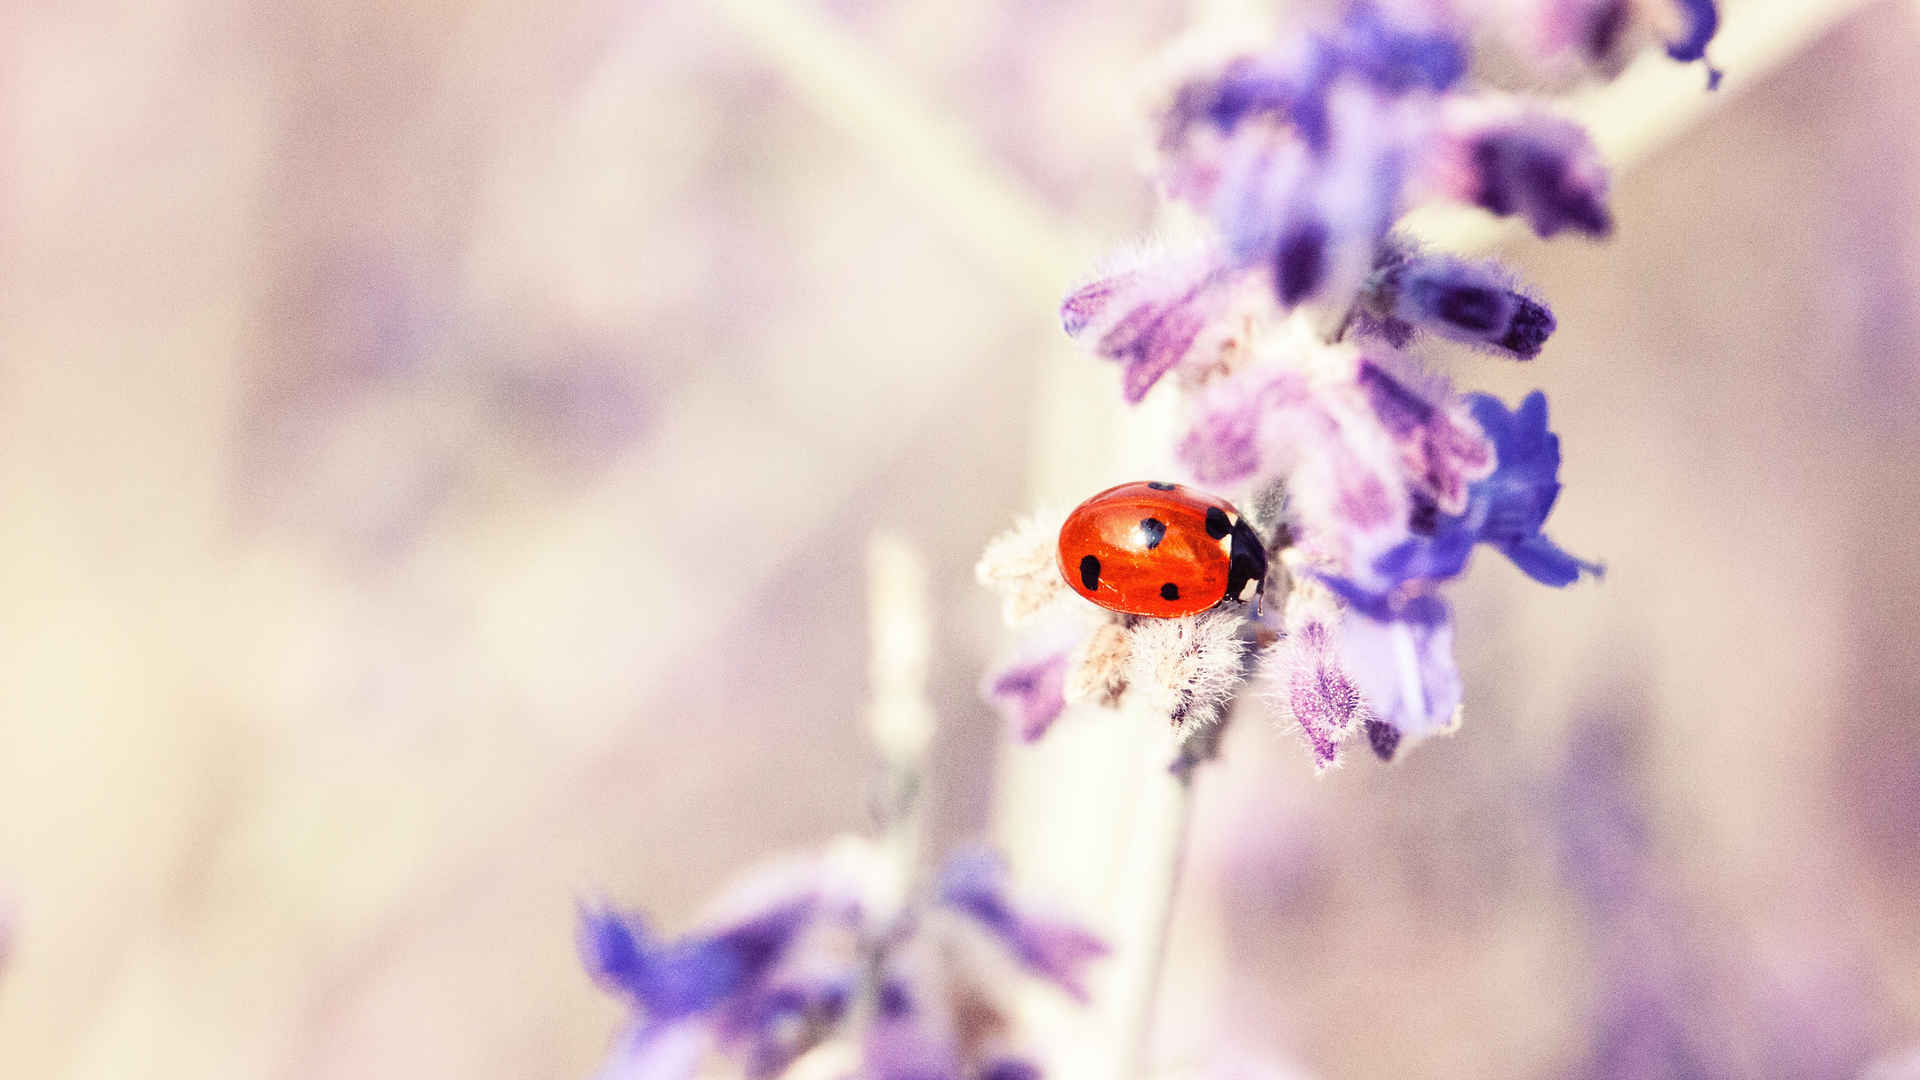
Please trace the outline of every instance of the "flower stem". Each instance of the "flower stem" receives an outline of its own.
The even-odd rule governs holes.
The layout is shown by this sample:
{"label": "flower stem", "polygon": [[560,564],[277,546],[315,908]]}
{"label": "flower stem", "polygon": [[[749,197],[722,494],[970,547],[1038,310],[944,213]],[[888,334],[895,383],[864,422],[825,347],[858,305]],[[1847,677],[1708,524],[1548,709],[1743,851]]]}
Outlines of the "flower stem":
{"label": "flower stem", "polygon": [[870,643],[868,729],[885,764],[873,793],[872,810],[881,834],[889,870],[887,905],[895,912],[905,908],[918,884],[927,830],[926,787],[927,756],[937,728],[937,718],[926,691],[931,642],[927,573],[918,551],[902,537],[882,531],[870,539],[868,553],[868,590]]}
{"label": "flower stem", "polygon": [[1167,767],[1166,743],[1150,739],[1149,773],[1140,804],[1129,879],[1137,887],[1116,961],[1118,968],[1112,990],[1113,1026],[1111,1043],[1115,1056],[1111,1075],[1117,1080],[1138,1080],[1150,1072],[1150,1055],[1171,926],[1187,848],[1194,789],[1194,762],[1183,739],[1172,768]]}

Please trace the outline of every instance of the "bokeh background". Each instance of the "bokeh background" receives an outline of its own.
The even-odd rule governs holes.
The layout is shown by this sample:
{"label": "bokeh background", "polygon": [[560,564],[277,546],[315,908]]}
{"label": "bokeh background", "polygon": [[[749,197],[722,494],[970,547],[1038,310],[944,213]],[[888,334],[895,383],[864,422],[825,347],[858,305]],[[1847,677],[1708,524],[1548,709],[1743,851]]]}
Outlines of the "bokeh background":
{"label": "bokeh background", "polygon": [[[861,827],[875,754],[859,723],[866,691],[865,543],[877,526],[910,538],[932,572],[937,838],[998,835],[1039,890],[1103,926],[1118,792],[1098,774],[1128,734],[1102,713],[1069,716],[1049,746],[1015,753],[974,688],[1007,639],[970,569],[983,540],[1039,500],[1068,501],[1124,475],[1113,372],[1069,349],[1053,313],[1071,277],[1152,221],[1131,97],[1139,69],[1210,4],[812,2],[157,3],[0,6],[0,936],[0,1077],[571,1078],[590,1074],[622,1017],[577,969],[570,925],[577,896],[612,896],[677,925],[751,860]],[[1159,1040],[1170,1062],[1228,1043],[1326,1077],[1847,1077],[1920,1036],[1920,272],[1920,10],[1907,0],[1840,5],[1775,62],[1729,73],[1722,94],[1618,177],[1614,241],[1505,245],[1559,311],[1562,332],[1530,367],[1457,357],[1457,379],[1509,395],[1544,386],[1569,455],[1553,535],[1610,567],[1605,583],[1550,594],[1490,557],[1456,591],[1467,725],[1390,768],[1365,760],[1317,780],[1289,733],[1247,712],[1202,787]],[[1728,26],[1815,5],[1729,2]]]}

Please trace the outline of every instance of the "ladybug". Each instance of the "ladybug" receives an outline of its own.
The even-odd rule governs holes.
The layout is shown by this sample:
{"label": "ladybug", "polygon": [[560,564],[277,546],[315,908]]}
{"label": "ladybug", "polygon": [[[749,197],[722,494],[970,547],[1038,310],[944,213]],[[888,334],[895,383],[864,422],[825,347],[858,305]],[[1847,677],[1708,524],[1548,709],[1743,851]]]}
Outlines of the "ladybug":
{"label": "ladybug", "polygon": [[1057,554],[1059,569],[1072,589],[1095,604],[1122,613],[1167,618],[1196,614],[1226,600],[1245,602],[1262,596],[1267,565],[1265,548],[1257,533],[1226,500],[1172,483],[1136,482],[1117,486],[1092,496],[1070,513],[1060,531]]}

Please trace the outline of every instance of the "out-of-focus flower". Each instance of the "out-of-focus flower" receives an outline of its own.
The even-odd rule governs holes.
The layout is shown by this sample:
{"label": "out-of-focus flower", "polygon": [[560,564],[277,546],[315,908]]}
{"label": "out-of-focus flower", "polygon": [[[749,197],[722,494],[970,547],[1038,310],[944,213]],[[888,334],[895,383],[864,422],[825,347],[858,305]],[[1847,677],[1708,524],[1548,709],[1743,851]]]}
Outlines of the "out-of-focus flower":
{"label": "out-of-focus flower", "polygon": [[1036,659],[1004,668],[991,676],[984,693],[1002,712],[1022,740],[1031,742],[1043,736],[1066,707],[1065,684],[1070,656],[1069,650],[1064,649]]}
{"label": "out-of-focus flower", "polygon": [[[1528,68],[1533,81],[1539,84],[1568,85],[1588,77],[1612,78],[1639,52],[1650,46],[1661,46],[1670,58],[1685,63],[1705,60],[1706,49],[1717,30],[1720,17],[1714,0],[1476,0],[1473,5],[1484,9],[1488,21]],[[1720,73],[1709,65],[1709,89],[1717,85]]]}
{"label": "out-of-focus flower", "polygon": [[599,981],[629,997],[652,1021],[672,1021],[690,1014],[706,1011],[758,984],[768,970],[780,960],[811,916],[815,900],[806,896],[718,931],[673,942],[651,942],[640,919],[606,910],[584,909],[581,918],[581,949],[588,971]]}
{"label": "out-of-focus flower", "polygon": [[582,910],[580,934],[583,962],[596,980],[634,1005],[635,1024],[619,1041],[602,1076],[605,1080],[682,1080],[723,1061],[734,1075],[769,1078],[831,1040],[851,1040],[862,1047],[862,1076],[982,1078],[995,1070],[1037,1078],[1037,1063],[1012,1051],[1014,1023],[1005,971],[1023,971],[1083,1000],[1085,967],[1107,951],[1098,939],[1069,923],[1034,914],[1011,899],[1001,864],[989,854],[966,851],[949,862],[928,894],[901,911],[886,910],[876,852],[850,841],[821,856],[766,870],[723,899],[710,928],[675,940],[656,940],[636,918],[602,909]]}
{"label": "out-of-focus flower", "polygon": [[1429,30],[1392,22],[1372,3],[1350,4],[1342,21],[1327,33],[1309,35],[1298,49],[1236,57],[1216,74],[1199,76],[1181,85],[1161,119],[1161,145],[1169,149],[1183,143],[1194,127],[1204,125],[1227,135],[1249,120],[1277,120],[1290,124],[1317,155],[1327,153],[1332,133],[1327,111],[1327,96],[1344,81],[1358,84],[1387,97],[1419,91],[1440,92],[1451,88],[1464,74],[1468,60],[1464,45],[1444,30]]}
{"label": "out-of-focus flower", "polygon": [[[1704,60],[1707,46],[1718,31],[1719,19],[1716,0],[1672,0],[1673,6],[1680,14],[1681,31],[1668,40],[1667,54],[1676,61],[1691,62]],[[1717,84],[1719,73],[1709,68],[1711,81]]]}
{"label": "out-of-focus flower", "polygon": [[1079,1001],[1087,1000],[1084,971],[1091,961],[1105,955],[1108,949],[1100,939],[1072,923],[1025,912],[1010,903],[1005,864],[991,853],[975,850],[949,858],[934,889],[938,902],[966,915],[997,938],[1029,972],[1056,985]]}
{"label": "out-of-focus flower", "polygon": [[1501,99],[1468,98],[1449,103],[1438,121],[1412,184],[1412,201],[1449,200],[1480,207],[1499,216],[1519,216],[1544,238],[1568,229],[1601,238],[1611,233],[1612,217],[1607,202],[1609,179],[1596,147],[1581,125],[1524,102]]}

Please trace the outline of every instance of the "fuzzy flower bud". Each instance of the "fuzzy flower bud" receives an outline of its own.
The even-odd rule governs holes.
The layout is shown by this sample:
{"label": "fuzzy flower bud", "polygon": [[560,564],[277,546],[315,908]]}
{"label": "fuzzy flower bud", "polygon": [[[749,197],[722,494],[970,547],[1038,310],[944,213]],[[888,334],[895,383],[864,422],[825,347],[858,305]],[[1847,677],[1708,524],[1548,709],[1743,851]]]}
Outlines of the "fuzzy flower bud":
{"label": "fuzzy flower bud", "polygon": [[1338,628],[1341,614],[1328,589],[1311,579],[1301,579],[1286,602],[1285,637],[1272,651],[1267,664],[1268,694],[1282,715],[1297,723],[1312,755],[1317,772],[1338,764],[1340,745],[1369,715],[1359,688],[1342,665],[1338,650]]}
{"label": "fuzzy flower bud", "polygon": [[1355,332],[1380,339],[1404,349],[1420,330],[1521,361],[1535,358],[1557,325],[1547,305],[1525,294],[1496,262],[1419,254],[1403,244],[1384,245],[1355,314]]}
{"label": "fuzzy flower bud", "polygon": [[1055,552],[1055,541],[1065,514],[1041,513],[1025,520],[990,541],[975,568],[976,579],[1002,596],[1004,620],[1011,626],[1025,623],[1070,592],[1059,572]]}
{"label": "fuzzy flower bud", "polygon": [[1167,717],[1174,727],[1202,727],[1215,721],[1243,678],[1247,645],[1239,637],[1241,614],[1232,610],[1218,608],[1176,619],[1143,619],[1132,629],[1130,685],[1146,699],[1145,709]]}

